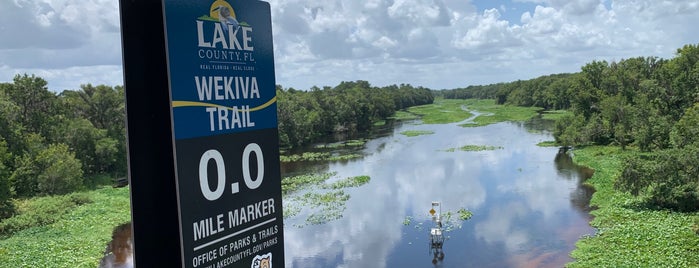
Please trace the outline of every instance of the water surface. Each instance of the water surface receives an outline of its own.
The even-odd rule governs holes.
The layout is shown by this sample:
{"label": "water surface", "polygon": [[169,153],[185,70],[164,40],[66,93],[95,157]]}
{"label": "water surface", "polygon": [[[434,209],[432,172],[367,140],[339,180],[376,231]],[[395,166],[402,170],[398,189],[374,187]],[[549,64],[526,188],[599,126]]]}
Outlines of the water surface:
{"label": "water surface", "polygon": [[[285,219],[285,250],[287,267],[561,267],[572,259],[568,256],[579,236],[595,233],[588,223],[590,219],[588,203],[592,190],[581,185],[581,175],[592,173],[573,164],[568,155],[558,154],[559,148],[537,147],[537,143],[553,139],[546,125],[536,121],[524,123],[501,123],[483,127],[465,128],[453,124],[433,125],[401,124],[364,145],[362,159],[338,163],[307,165],[286,165],[282,166],[283,176],[309,170],[337,172],[336,179],[368,174],[372,181],[360,187],[344,189],[352,197],[347,201],[343,218],[320,225],[307,225],[303,214]],[[444,258],[435,260],[429,249],[428,233],[433,224],[428,213],[432,201],[441,201],[443,212],[466,208],[473,212],[473,217],[447,233],[448,239],[443,246]],[[484,145],[502,147],[495,150],[472,152],[445,150],[465,145]],[[407,137],[398,133],[406,130],[430,130],[435,134],[415,137]],[[404,224],[406,218],[411,220],[409,225]]]}

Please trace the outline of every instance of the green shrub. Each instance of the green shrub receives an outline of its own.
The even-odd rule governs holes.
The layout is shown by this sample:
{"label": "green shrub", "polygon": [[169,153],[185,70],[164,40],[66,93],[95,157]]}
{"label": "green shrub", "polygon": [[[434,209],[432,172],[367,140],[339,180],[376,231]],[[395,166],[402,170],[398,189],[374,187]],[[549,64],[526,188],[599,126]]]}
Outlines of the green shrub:
{"label": "green shrub", "polygon": [[699,210],[699,182],[695,179],[699,177],[699,167],[695,164],[699,162],[699,148],[690,146],[683,149],[672,149],[660,151],[656,153],[642,155],[638,154],[630,157],[624,161],[621,175],[615,184],[616,188],[637,196],[642,196],[653,206],[680,211],[694,211]]}
{"label": "green shrub", "polygon": [[17,210],[18,214],[12,217],[6,219],[0,222],[0,236],[8,235],[28,228],[47,225],[60,220],[62,215],[76,207],[85,204],[92,203],[90,196],[84,193],[74,193],[69,195],[59,196],[34,198],[17,202]]}

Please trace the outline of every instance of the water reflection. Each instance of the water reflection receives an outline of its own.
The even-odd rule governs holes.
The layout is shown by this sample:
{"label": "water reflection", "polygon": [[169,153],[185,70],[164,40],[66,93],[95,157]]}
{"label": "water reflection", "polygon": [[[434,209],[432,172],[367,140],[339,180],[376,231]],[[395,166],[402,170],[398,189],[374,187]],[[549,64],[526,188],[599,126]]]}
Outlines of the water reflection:
{"label": "water reflection", "polygon": [[[539,142],[552,139],[549,132],[528,131],[523,124],[501,123],[480,128],[462,128],[455,125],[401,125],[386,136],[369,141],[365,146],[365,157],[360,160],[324,165],[319,169],[337,172],[340,178],[361,175],[371,175],[371,182],[361,187],[344,190],[351,195],[342,219],[325,224],[298,228],[305,220],[301,215],[285,220],[285,260],[288,267],[500,267],[560,267],[571,259],[567,256],[581,235],[594,233],[588,225],[587,204],[591,193],[581,186],[578,168],[567,158],[557,155],[557,148],[544,148],[535,146]],[[447,239],[441,251],[447,256],[432,264],[434,257],[429,244],[430,219],[428,212],[431,202],[436,200],[441,201],[443,211],[455,212],[460,208],[470,209],[475,215],[461,227],[446,233]],[[501,146],[502,149],[474,152],[445,152],[450,148],[458,148],[465,145]],[[431,130],[436,134],[408,138],[398,133],[405,130]],[[407,216],[413,217],[415,224],[404,226],[403,222]],[[287,167],[287,172],[298,172],[301,166]]]}

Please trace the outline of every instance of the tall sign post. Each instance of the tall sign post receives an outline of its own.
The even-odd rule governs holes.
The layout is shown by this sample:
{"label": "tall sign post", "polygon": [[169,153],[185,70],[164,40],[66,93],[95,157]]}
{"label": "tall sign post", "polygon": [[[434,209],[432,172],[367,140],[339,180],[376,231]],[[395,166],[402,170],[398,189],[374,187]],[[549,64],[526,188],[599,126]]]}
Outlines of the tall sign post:
{"label": "tall sign post", "polygon": [[270,10],[269,3],[253,0],[151,0],[141,1],[121,0],[122,25],[129,148],[129,161],[136,265],[147,267],[284,267],[282,208],[276,107],[276,95]]}

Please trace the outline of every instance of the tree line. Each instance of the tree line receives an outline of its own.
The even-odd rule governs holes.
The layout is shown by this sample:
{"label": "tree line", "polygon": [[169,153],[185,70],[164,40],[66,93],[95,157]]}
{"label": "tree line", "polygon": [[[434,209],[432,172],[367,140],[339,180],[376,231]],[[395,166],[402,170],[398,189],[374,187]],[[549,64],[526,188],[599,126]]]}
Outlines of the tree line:
{"label": "tree line", "polygon": [[[114,178],[125,175],[127,168],[126,157],[124,88],[120,86],[92,85],[83,85],[77,90],[66,90],[58,94],[47,89],[47,81],[36,75],[16,75],[11,83],[0,83],[0,219],[11,216],[14,212],[12,198],[23,198],[35,196],[62,194],[104,183],[105,178]],[[396,110],[416,105],[432,103],[433,97],[429,89],[402,84],[383,87],[372,87],[367,81],[341,82],[337,87],[312,88],[308,92],[277,86],[278,120],[281,145],[289,148],[306,144],[334,132],[368,130],[375,121],[392,116]]]}
{"label": "tree line", "polygon": [[622,173],[616,182],[616,188],[644,198],[647,206],[685,211],[699,211],[699,45],[690,44],[678,49],[674,58],[640,57],[625,59],[618,62],[594,61],[582,66],[579,73],[549,75],[529,80],[443,91],[438,93],[447,98],[494,98],[497,103],[524,106],[535,106],[547,109],[569,109],[574,113],[561,119],[555,124],[554,137],[559,144],[576,146],[593,145],[618,145],[623,149],[632,146],[639,151],[623,161]]}
{"label": "tree line", "polygon": [[314,87],[307,91],[302,91],[291,88],[284,89],[280,86],[277,87],[278,109],[278,124],[281,147],[294,147],[314,141],[331,133],[365,131],[371,128],[374,122],[385,119],[391,116],[398,110],[413,106],[433,103],[434,98],[430,89],[419,87],[414,87],[408,84],[394,85],[382,87],[373,87],[366,81],[359,81],[351,82],[342,82],[337,86],[320,88]]}

